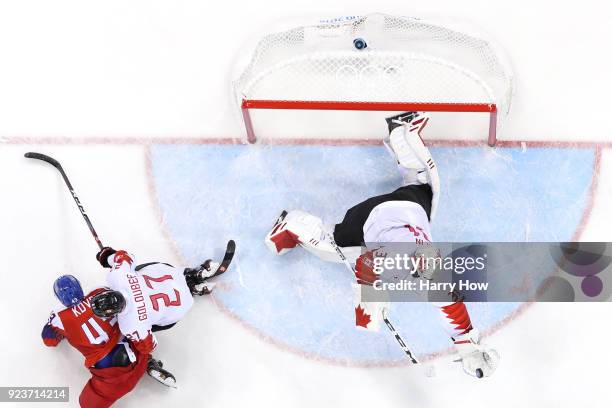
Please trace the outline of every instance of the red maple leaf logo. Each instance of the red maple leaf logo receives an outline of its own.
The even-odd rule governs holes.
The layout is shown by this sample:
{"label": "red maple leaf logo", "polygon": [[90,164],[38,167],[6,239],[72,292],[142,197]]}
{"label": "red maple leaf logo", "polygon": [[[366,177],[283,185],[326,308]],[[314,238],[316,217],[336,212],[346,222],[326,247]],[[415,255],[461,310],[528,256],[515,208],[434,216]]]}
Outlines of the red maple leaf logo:
{"label": "red maple leaf logo", "polygon": [[126,262],[131,265],[133,261],[132,259],[127,252],[123,250],[120,250],[115,253],[114,259],[114,263],[118,265],[123,264],[121,263]]}
{"label": "red maple leaf logo", "polygon": [[361,305],[358,305],[355,309],[356,322],[356,326],[360,326],[366,328],[367,330],[367,326],[371,321],[371,317],[369,314],[365,313],[364,309],[361,308]]}
{"label": "red maple leaf logo", "polygon": [[295,247],[299,244],[299,239],[297,235],[292,232],[288,230],[285,230],[270,238],[275,243],[276,249],[279,253],[284,249],[290,249]]}

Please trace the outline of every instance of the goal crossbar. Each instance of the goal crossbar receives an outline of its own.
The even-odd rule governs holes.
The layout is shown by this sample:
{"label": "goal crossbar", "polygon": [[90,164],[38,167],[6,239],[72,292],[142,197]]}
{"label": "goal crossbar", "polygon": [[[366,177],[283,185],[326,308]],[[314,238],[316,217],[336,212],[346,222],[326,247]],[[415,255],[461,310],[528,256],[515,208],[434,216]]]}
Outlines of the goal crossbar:
{"label": "goal crossbar", "polygon": [[242,113],[249,143],[256,143],[256,138],[250,114],[250,109],[307,110],[329,110],[352,111],[416,111],[439,112],[460,112],[489,113],[489,122],[488,145],[493,147],[496,142],[497,112],[497,104],[485,103],[434,103],[412,102],[370,102],[348,101],[311,101],[289,100],[255,100],[243,99],[241,105]]}

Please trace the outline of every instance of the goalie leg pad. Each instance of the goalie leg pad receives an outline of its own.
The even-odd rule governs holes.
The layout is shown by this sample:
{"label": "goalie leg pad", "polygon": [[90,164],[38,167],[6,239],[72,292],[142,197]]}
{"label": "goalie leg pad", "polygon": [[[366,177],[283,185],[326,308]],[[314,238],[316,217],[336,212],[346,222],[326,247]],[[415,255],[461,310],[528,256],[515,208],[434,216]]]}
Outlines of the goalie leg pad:
{"label": "goalie leg pad", "polygon": [[398,169],[404,180],[404,185],[428,184],[426,163],[423,162],[415,151],[409,139],[414,138],[420,138],[420,133],[427,123],[429,118],[425,114],[415,112],[411,121],[406,123],[395,120],[396,124],[389,133],[389,137],[384,140],[385,145],[398,164]]}
{"label": "goalie leg pad", "polygon": [[389,118],[392,123],[401,124],[400,128],[390,126],[391,131],[389,136],[384,142],[396,160],[399,170],[402,175],[405,185],[426,184],[430,184],[433,193],[431,214],[429,219],[433,220],[436,213],[440,191],[440,180],[436,165],[428,149],[424,144],[420,134],[423,129],[426,125],[429,119],[428,115],[418,111],[415,116],[408,116],[399,119]]}
{"label": "goalie leg pad", "polygon": [[[331,244],[327,235],[327,229],[320,218],[306,212],[299,210],[292,210],[283,218],[279,218],[279,220],[265,238],[265,242],[270,251],[278,255],[282,255],[299,245],[323,260],[333,262],[342,262],[334,248]],[[343,249],[348,259],[356,259],[360,252],[360,247]]]}
{"label": "goalie leg pad", "polygon": [[323,234],[322,225],[322,219],[300,210],[293,210],[286,214],[281,216],[270,232],[266,235],[265,242],[270,250],[278,255],[282,255],[301,244],[320,239]]}

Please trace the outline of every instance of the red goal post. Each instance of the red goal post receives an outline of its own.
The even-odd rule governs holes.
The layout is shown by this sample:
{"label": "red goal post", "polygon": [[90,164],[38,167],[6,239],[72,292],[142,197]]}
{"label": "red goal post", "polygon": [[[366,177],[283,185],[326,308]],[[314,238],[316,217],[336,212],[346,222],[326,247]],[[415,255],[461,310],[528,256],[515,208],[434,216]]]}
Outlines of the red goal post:
{"label": "red goal post", "polygon": [[299,101],[277,100],[253,100],[243,99],[241,105],[242,113],[247,135],[247,139],[249,143],[254,143],[257,141],[250,113],[250,109],[278,109],[301,110],[334,110],[341,111],[345,110],[358,111],[415,111],[438,112],[474,112],[489,113],[489,126],[487,142],[490,147],[496,145],[497,113],[497,108],[495,104],[477,103],[413,103],[391,102],[359,102],[337,101]]}
{"label": "red goal post", "polygon": [[[488,115],[488,128],[487,143],[493,147],[497,139],[498,128],[509,110],[513,92],[513,75],[502,50],[483,35],[420,19],[375,13],[370,15],[340,18],[266,35],[259,41],[251,58],[234,85],[237,100],[241,108],[248,141],[253,144],[261,137],[256,133],[252,110],[332,111],[393,112],[414,110],[432,112],[459,113],[484,113]],[[355,40],[362,40],[368,46],[359,49],[353,45]],[[457,125],[452,121],[447,125],[451,134]]]}

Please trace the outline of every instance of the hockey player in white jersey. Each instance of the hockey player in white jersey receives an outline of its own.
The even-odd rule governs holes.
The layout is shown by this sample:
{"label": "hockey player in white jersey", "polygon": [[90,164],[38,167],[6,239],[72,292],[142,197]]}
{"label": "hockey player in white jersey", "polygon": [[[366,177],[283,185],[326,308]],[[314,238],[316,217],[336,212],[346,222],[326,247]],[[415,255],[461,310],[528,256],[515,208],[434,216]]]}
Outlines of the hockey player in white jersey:
{"label": "hockey player in white jersey", "polygon": [[[102,266],[111,269],[107,276],[108,289],[94,296],[91,301],[93,314],[104,318],[117,317],[120,331],[141,354],[151,354],[157,345],[157,341],[154,332],[169,329],[183,318],[193,305],[195,296],[200,296],[211,293],[213,285],[209,279],[224,272],[231,261],[235,247],[233,241],[230,241],[224,260],[221,264],[208,260],[196,268],[176,268],[168,264],[156,262],[141,265],[137,265],[134,256],[123,250],[116,251],[108,246],[104,248],[95,256]],[[150,370],[149,374],[166,385],[174,386],[175,378],[160,366],[158,370]],[[160,374],[164,378],[157,378]]]}
{"label": "hockey player in white jersey", "polygon": [[[435,216],[440,192],[440,184],[436,166],[427,148],[423,143],[420,134],[430,118],[422,112],[407,112],[386,119],[389,131],[384,143],[395,160],[403,180],[402,186],[391,193],[370,198],[349,209],[341,223],[326,226],[320,218],[300,210],[283,212],[265,239],[268,248],[275,254],[282,255],[298,245],[326,261],[341,262],[332,239],[355,267],[357,282],[361,284],[371,284],[374,277],[371,266],[371,253],[361,254],[363,243],[411,242],[418,244],[414,256],[421,257],[441,256],[431,242],[430,220]],[[495,350],[485,348],[480,342],[478,332],[472,325],[466,306],[458,297],[451,301],[433,304],[439,311],[443,325],[453,342],[465,372],[472,376],[481,377],[492,375],[500,358]],[[372,316],[381,314],[385,306],[378,302],[363,302],[356,297],[356,324],[366,326]],[[418,271],[413,271],[422,279],[435,279],[435,263],[428,264],[422,263]],[[364,314],[368,310],[366,324],[360,324],[360,319]]]}

